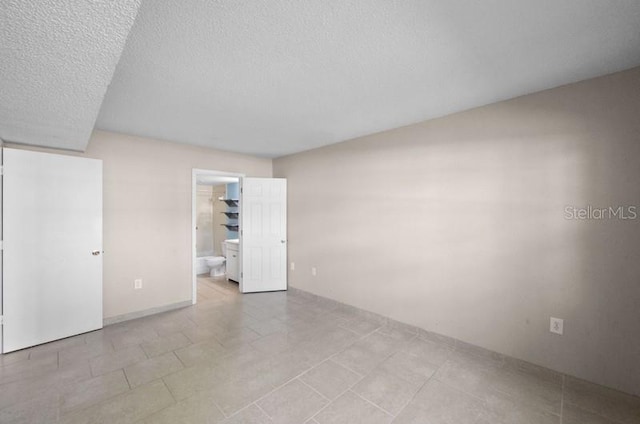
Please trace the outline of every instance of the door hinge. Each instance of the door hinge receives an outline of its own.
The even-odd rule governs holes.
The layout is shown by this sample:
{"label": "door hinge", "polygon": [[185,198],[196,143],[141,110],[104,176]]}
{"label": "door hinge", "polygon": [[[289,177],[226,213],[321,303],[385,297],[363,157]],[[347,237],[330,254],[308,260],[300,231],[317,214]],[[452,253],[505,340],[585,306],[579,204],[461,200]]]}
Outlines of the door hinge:
{"label": "door hinge", "polygon": [[243,272],[241,272],[241,277],[243,277]]}
{"label": "door hinge", "polygon": [[0,251],[3,251],[3,240],[0,240]]}
{"label": "door hinge", "polygon": [[4,316],[2,315],[0,315],[0,325],[3,325],[4,323]]}
{"label": "door hinge", "polygon": [[4,175],[4,168],[1,164],[0,167],[0,176]]}

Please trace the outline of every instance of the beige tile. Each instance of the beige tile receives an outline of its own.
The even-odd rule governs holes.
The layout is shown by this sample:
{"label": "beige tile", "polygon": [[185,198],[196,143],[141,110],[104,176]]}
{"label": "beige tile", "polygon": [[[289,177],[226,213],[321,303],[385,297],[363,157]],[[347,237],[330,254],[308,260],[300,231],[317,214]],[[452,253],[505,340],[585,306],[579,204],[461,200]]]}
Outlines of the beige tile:
{"label": "beige tile", "polygon": [[451,355],[454,349],[448,345],[417,338],[408,342],[403,350],[414,356],[418,357],[421,360],[437,366],[444,364]]}
{"label": "beige tile", "polygon": [[211,388],[216,385],[219,385],[229,380],[228,373],[224,368],[213,368],[206,366],[196,366],[183,369],[162,378],[174,397],[178,400],[182,400],[192,396],[199,391],[203,391]]}
{"label": "beige tile", "polygon": [[41,356],[44,354],[52,352],[57,352],[71,347],[85,344],[85,335],[83,334],[81,335],[73,336],[32,347],[29,349],[30,353],[30,358],[36,358]]}
{"label": "beige tile", "polygon": [[16,363],[21,361],[28,360],[30,352],[29,349],[24,349],[22,350],[16,351],[9,353],[4,354],[0,354],[0,367]]}
{"label": "beige tile", "polygon": [[214,335],[217,331],[212,327],[208,327],[196,326],[198,327],[186,328],[181,331],[181,332],[190,339],[192,343],[198,343],[210,340],[215,339]]}
{"label": "beige tile", "polygon": [[564,401],[568,403],[611,420],[624,424],[640,423],[640,397],[630,395],[589,382],[566,376],[565,385]]}
{"label": "beige tile", "polygon": [[355,373],[330,360],[320,364],[308,371],[299,378],[329,399],[334,399],[357,383],[361,377]]}
{"label": "beige tile", "polygon": [[400,377],[415,384],[422,384],[438,370],[437,366],[425,361],[421,358],[404,351],[401,351],[394,354],[379,365],[377,369]]}
{"label": "beige tile", "polygon": [[27,397],[21,402],[0,410],[0,423],[5,424],[49,424],[57,422],[58,414],[59,395],[55,393],[51,393],[38,397]]}
{"label": "beige tile", "polygon": [[255,405],[251,405],[246,408],[238,412],[223,422],[223,424],[271,424],[272,422],[270,418],[262,411]]}
{"label": "beige tile", "polygon": [[58,368],[58,353],[57,352],[47,352],[46,355],[33,359],[18,361],[0,367],[0,384],[5,384],[16,381],[40,376],[45,374]]}
{"label": "beige tile", "polygon": [[300,375],[311,368],[315,365],[320,362],[303,350],[294,349],[294,350],[283,353],[266,359],[264,366],[269,382],[275,387],[279,386],[292,379]]}
{"label": "beige tile", "polygon": [[376,321],[358,317],[354,319],[341,324],[340,327],[347,329],[361,335],[365,335],[371,333],[382,326],[380,323]]}
{"label": "beige tile", "polygon": [[61,411],[65,413],[73,410],[84,408],[129,390],[129,386],[122,370],[118,370],[103,375],[79,382],[66,388],[61,397]]}
{"label": "beige tile", "polygon": [[377,331],[383,334],[401,342],[405,343],[410,341],[417,337],[417,329],[409,326],[391,323],[388,323],[386,326],[380,327]]}
{"label": "beige tile", "polygon": [[211,391],[216,403],[227,416],[231,415],[250,404],[256,401],[274,389],[273,385],[270,384],[268,376],[264,373],[257,375],[236,380],[227,380],[220,384],[216,384]]}
{"label": "beige tile", "polygon": [[138,345],[142,343],[154,340],[159,337],[156,331],[151,328],[142,327],[138,328],[128,329],[109,336],[114,348],[117,350],[132,346]]}
{"label": "beige tile", "polygon": [[446,363],[439,368],[434,377],[436,379],[446,384],[459,390],[479,396],[485,389],[489,380],[500,370],[502,363],[487,358],[483,358],[463,353],[454,352]]}
{"label": "beige tile", "polygon": [[178,332],[146,342],[141,344],[142,349],[143,349],[149,358],[153,357],[185,347],[191,344],[191,342],[185,335],[180,332]]}
{"label": "beige tile", "polygon": [[352,389],[355,393],[375,404],[390,414],[395,416],[413,397],[424,382],[412,383],[396,375],[383,370],[379,371],[375,371],[364,378]]}
{"label": "beige tile", "polygon": [[[559,424],[559,407],[562,396],[562,378],[558,373],[422,330],[307,294],[273,293],[238,296],[236,284],[204,278],[210,300],[191,307],[123,323],[75,337],[0,356],[0,423],[55,423],[60,413],[62,423],[102,422],[117,423],[258,423],[291,422],[313,424],[390,422],[396,413],[395,423],[448,424]],[[579,380],[567,378],[563,402],[564,424],[621,424],[640,423],[639,398]],[[257,404],[273,415],[273,420]]]}
{"label": "beige tile", "polygon": [[254,331],[248,328],[242,328],[236,329],[228,329],[216,331],[214,338],[218,341],[226,348],[231,348],[247,343],[247,344],[251,342],[260,338],[260,335]]}
{"label": "beige tile", "polygon": [[502,392],[507,393],[524,403],[528,404],[535,408],[543,409],[555,414],[560,414],[562,399],[562,377],[558,374],[547,372],[540,372],[540,370],[531,368],[527,369],[523,368],[504,367],[500,369],[494,374],[487,379],[486,384],[490,387]]}
{"label": "beige tile", "polygon": [[179,332],[186,329],[190,329],[196,327],[196,324],[192,321],[185,317],[177,317],[174,315],[170,317],[164,316],[157,321],[152,322],[152,327],[160,337],[166,337],[172,334]]}
{"label": "beige tile", "polygon": [[124,369],[128,382],[132,388],[139,386],[155,379],[160,378],[178,371],[184,368],[182,364],[172,351],[165,354],[141,361],[129,366]]}
{"label": "beige tile", "polygon": [[292,339],[291,335],[285,332],[275,332],[251,342],[251,346],[267,355],[274,355],[285,351],[291,348],[297,344],[295,339]]}
{"label": "beige tile", "polygon": [[392,418],[391,416],[349,390],[321,411],[313,418],[320,424],[386,424],[391,422]]}
{"label": "beige tile", "polygon": [[175,353],[185,366],[189,367],[190,366],[206,364],[213,365],[217,364],[219,360],[228,354],[228,350],[222,346],[219,342],[214,339],[211,339],[206,341],[190,345],[176,350]]}
{"label": "beige tile", "polygon": [[[430,418],[428,417],[429,413],[428,410],[419,407],[411,403],[405,407],[397,417],[393,420],[393,424],[431,424]],[[457,422],[453,421],[441,421],[442,424],[458,424]],[[475,422],[473,424],[479,424],[481,423]]]}
{"label": "beige tile", "polygon": [[513,396],[490,389],[484,395],[484,409],[479,416],[482,423],[501,424],[560,424],[560,415],[552,413],[544,409],[536,408],[528,404]]}
{"label": "beige tile", "polygon": [[33,399],[38,398],[52,394],[57,394],[60,388],[92,377],[87,363],[82,363],[62,369],[57,369],[41,374],[36,377],[18,380],[0,386],[0,409],[19,403],[23,402],[27,399]]}
{"label": "beige tile", "polygon": [[362,375],[367,374],[388,357],[400,349],[401,346],[392,338],[378,333],[374,333],[358,341],[334,357],[334,361]]}
{"label": "beige tile", "polygon": [[276,318],[270,318],[266,320],[260,320],[256,322],[249,324],[248,326],[250,329],[263,336],[279,332],[286,331],[287,327],[282,321]]}
{"label": "beige tile", "polygon": [[222,422],[225,418],[217,406],[208,392],[202,392],[170,406],[152,415],[145,420],[145,424],[212,424]]}
{"label": "beige tile", "polygon": [[89,343],[87,343],[67,348],[59,352],[59,356],[60,366],[63,367],[73,364],[79,361],[89,360],[95,357],[111,353],[114,350],[111,344],[108,340],[98,339]]}
{"label": "beige tile", "polygon": [[617,423],[606,418],[596,414],[584,410],[574,405],[570,404],[565,404],[563,407],[563,411],[562,424],[615,424]]}
{"label": "beige tile", "polygon": [[301,423],[310,418],[329,402],[326,398],[322,396],[308,386],[298,380],[294,380],[279,388],[262,399],[257,404],[263,411],[267,413],[274,423],[285,424],[296,424]]}
{"label": "beige tile", "polygon": [[418,422],[415,417],[421,417],[424,423],[435,424],[474,424],[484,410],[484,405],[481,400],[463,392],[457,390],[435,380],[430,380],[421,389],[410,403],[408,408],[402,411],[398,416],[396,421],[400,423]]}
{"label": "beige tile", "polygon": [[154,413],[171,405],[175,402],[164,384],[161,380],[157,380],[148,384],[109,399],[88,408],[61,415],[60,420],[60,424],[123,424],[134,423],[143,419]]}
{"label": "beige tile", "polygon": [[143,351],[139,346],[132,346],[90,359],[90,363],[92,374],[95,376],[114,371],[147,359],[147,357]]}

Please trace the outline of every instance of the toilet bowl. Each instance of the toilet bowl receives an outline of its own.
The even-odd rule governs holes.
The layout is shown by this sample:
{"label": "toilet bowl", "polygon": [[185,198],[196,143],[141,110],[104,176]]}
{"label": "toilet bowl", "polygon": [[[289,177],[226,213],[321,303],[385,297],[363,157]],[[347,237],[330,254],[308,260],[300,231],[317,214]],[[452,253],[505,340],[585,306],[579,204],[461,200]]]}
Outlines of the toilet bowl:
{"label": "toilet bowl", "polygon": [[226,258],[223,256],[217,256],[213,257],[208,257],[205,262],[210,269],[210,276],[213,277],[225,276],[225,266]]}

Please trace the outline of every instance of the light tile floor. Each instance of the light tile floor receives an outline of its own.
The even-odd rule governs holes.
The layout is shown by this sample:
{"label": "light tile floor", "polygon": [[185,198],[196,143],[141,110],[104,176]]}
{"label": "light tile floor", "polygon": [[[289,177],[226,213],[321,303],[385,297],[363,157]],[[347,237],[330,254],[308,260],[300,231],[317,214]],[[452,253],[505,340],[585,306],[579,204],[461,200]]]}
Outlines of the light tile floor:
{"label": "light tile floor", "polygon": [[0,357],[0,423],[154,423],[247,423],[374,424],[378,423],[477,424],[625,424],[640,423],[640,399],[537,367],[502,358],[464,344],[447,341],[408,327],[399,326],[324,299],[291,292],[238,295],[237,284],[200,278],[198,305],[107,327],[101,330],[6,355]]}

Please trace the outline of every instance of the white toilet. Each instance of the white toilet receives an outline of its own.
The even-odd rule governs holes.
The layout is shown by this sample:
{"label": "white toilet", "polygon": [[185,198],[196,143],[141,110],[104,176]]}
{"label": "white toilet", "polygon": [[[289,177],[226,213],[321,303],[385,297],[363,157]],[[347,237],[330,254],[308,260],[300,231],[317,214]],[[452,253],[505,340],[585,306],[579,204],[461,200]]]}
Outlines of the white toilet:
{"label": "white toilet", "polygon": [[210,277],[219,277],[225,275],[226,249],[226,243],[222,242],[221,244],[223,256],[214,256],[206,258],[206,263],[210,270]]}
{"label": "white toilet", "polygon": [[226,259],[222,256],[218,256],[214,257],[209,257],[206,261],[207,265],[210,269],[210,277],[219,277],[225,275],[225,263]]}

